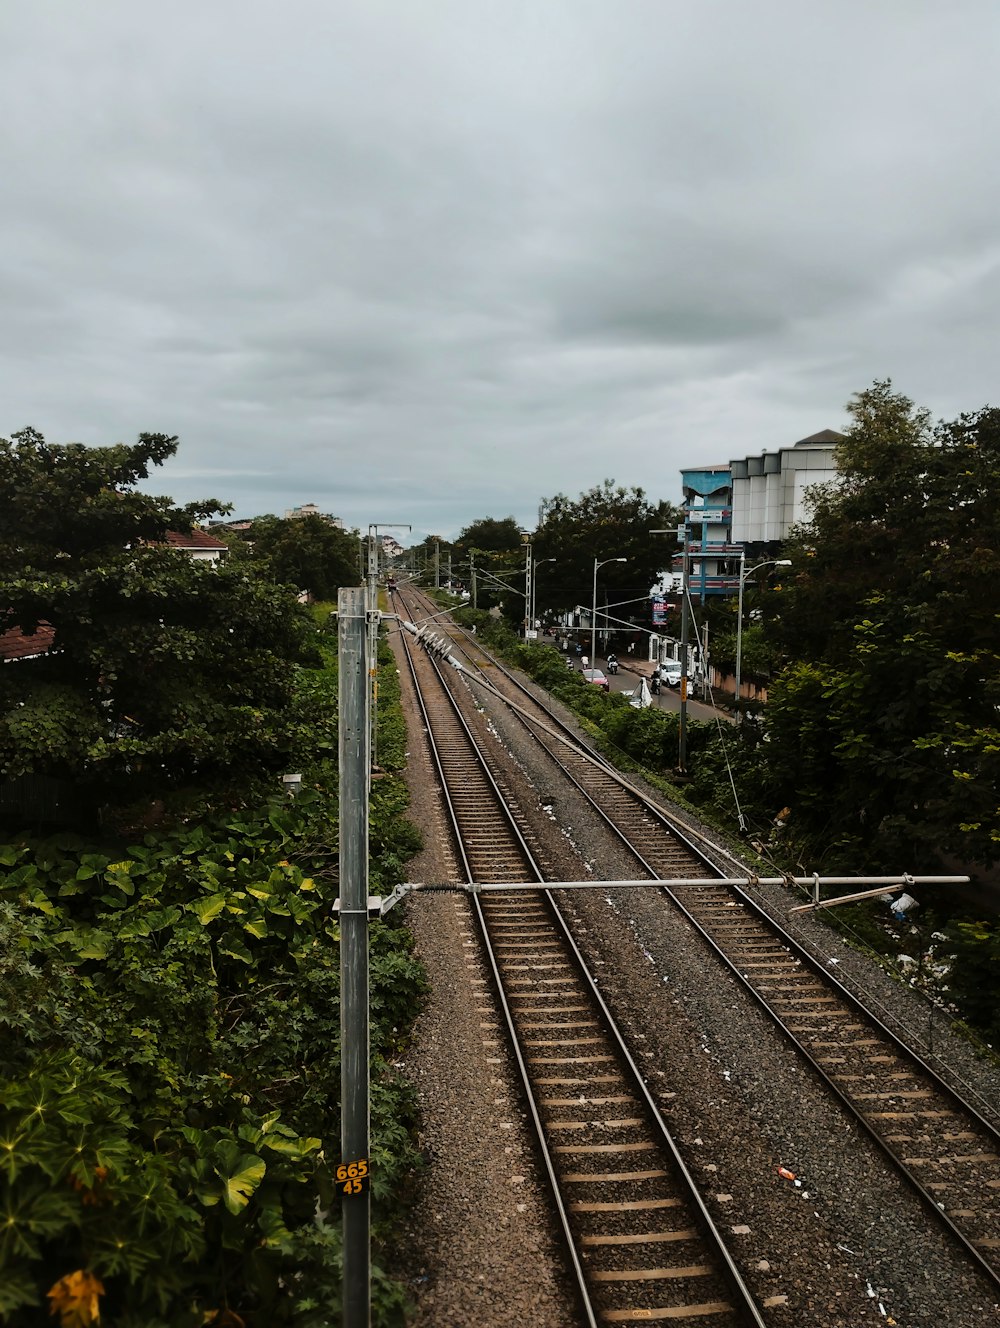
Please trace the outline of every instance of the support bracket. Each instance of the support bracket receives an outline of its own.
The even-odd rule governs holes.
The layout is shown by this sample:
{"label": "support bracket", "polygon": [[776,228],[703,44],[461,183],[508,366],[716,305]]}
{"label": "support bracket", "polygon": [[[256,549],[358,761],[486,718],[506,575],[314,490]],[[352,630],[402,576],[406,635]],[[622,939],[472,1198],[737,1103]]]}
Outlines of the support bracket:
{"label": "support bracket", "polygon": [[342,901],[339,896],[334,900],[333,911],[338,917],[350,913],[366,913],[369,920],[378,920],[382,917],[407,894],[419,887],[413,883],[403,883],[397,886],[388,896],[367,896],[367,910],[349,910],[342,907]]}

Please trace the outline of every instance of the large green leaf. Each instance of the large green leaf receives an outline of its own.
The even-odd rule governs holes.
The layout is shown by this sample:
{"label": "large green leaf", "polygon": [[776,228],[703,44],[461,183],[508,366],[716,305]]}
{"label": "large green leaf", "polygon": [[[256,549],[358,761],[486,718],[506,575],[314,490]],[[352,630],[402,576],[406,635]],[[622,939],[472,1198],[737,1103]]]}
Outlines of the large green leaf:
{"label": "large green leaf", "polygon": [[222,1185],[221,1198],[230,1213],[237,1215],[245,1208],[264,1177],[267,1168],[264,1160],[255,1154],[242,1154],[235,1144],[227,1142],[218,1146],[216,1153],[218,1161],[214,1171]]}
{"label": "large green leaf", "polygon": [[201,923],[205,925],[223,911],[226,905],[226,893],[217,893],[193,901],[189,906],[196,915]]}

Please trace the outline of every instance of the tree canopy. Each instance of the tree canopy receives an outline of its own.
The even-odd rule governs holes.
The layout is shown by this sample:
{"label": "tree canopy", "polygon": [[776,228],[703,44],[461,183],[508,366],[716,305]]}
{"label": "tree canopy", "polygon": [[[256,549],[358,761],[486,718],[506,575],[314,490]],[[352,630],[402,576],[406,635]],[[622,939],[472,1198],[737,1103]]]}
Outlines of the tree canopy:
{"label": "tree canopy", "polygon": [[1000,507],[1000,410],[990,407],[938,424],[887,382],[878,382],[850,402],[852,425],[838,452],[839,481],[816,490],[811,522],[797,533],[793,572],[781,593],[780,633],[790,662],[771,691],[767,717],[767,761],[781,798],[793,808],[804,833],[868,860],[891,860],[896,868],[940,853],[988,863],[997,857],[1000,829],[996,790],[1000,779]]}
{"label": "tree canopy", "polygon": [[494,552],[509,552],[519,549],[522,545],[522,528],[512,515],[501,519],[489,518],[480,519],[463,528],[453,546],[465,558],[471,551]]}
{"label": "tree canopy", "polygon": [[[649,626],[649,592],[663,570],[669,566],[677,545],[673,533],[680,518],[678,509],[663,500],[653,503],[639,487],[624,488],[607,479],[573,500],[562,494],[542,500],[539,525],[534,542],[535,558],[554,558],[556,562],[545,573],[545,607],[565,611],[577,605],[589,605],[592,597],[594,562],[623,557],[628,561],[607,563],[599,572],[601,590],[613,600],[637,600],[615,613],[624,619],[635,615],[644,625]],[[670,534],[650,534],[654,530],[668,530]]]}
{"label": "tree canopy", "polygon": [[253,560],[265,568],[273,579],[324,600],[336,600],[340,587],[359,584],[364,577],[359,562],[359,534],[333,525],[321,516],[308,514],[300,518],[284,519],[271,515],[256,518],[248,535]]}
{"label": "tree canopy", "polygon": [[136,490],[136,483],[176,451],[177,438],[144,432],[132,446],[93,447],[51,444],[30,428],[0,444],[0,632],[33,632],[42,622],[55,632],[49,651],[0,667],[0,779],[31,773],[68,778],[106,798],[129,801],[181,785],[214,783],[222,787],[282,766],[287,742],[287,707],[293,686],[293,662],[306,657],[315,628],[287,592],[239,567],[198,563],[162,542],[169,531],[189,532],[194,522],[227,509],[215,500],[181,506]]}

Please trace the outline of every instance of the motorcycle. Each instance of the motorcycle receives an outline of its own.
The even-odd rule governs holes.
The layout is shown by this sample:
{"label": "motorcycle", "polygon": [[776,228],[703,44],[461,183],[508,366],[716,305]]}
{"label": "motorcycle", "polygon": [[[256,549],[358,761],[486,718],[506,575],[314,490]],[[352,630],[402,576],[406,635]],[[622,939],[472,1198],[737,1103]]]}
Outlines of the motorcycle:
{"label": "motorcycle", "polygon": [[612,655],[607,658],[607,671],[609,675],[616,675],[619,670],[619,665],[616,657]]}

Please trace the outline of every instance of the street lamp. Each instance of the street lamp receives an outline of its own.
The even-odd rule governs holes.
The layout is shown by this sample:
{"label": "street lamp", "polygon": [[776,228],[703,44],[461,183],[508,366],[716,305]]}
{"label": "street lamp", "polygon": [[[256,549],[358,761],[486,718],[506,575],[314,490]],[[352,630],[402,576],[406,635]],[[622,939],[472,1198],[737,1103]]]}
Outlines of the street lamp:
{"label": "street lamp", "polygon": [[533,561],[533,568],[531,586],[530,625],[531,629],[534,630],[536,620],[535,615],[535,610],[537,586],[537,568],[546,563],[550,563],[558,561],[553,557]]}
{"label": "street lamp", "polygon": [[743,597],[746,578],[765,566],[787,567],[792,565],[791,560],[787,559],[766,560],[749,569],[745,569],[745,548],[740,554],[737,637],[735,679],[735,700],[738,723],[742,713],[739,708],[741,680],[741,658],[743,615]]}
{"label": "street lamp", "polygon": [[596,663],[596,615],[597,593],[597,573],[599,568],[611,562],[627,562],[627,557],[621,556],[598,561],[595,557],[594,564],[592,606],[591,656],[590,654],[591,667],[595,667]]}

